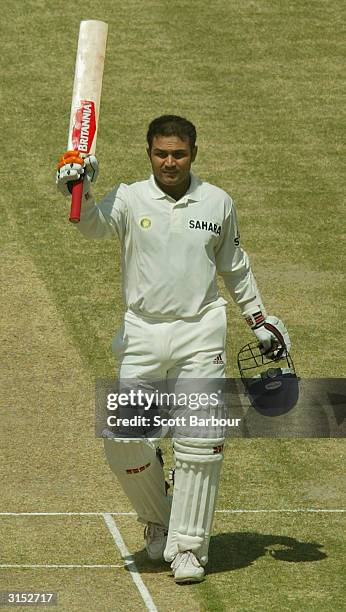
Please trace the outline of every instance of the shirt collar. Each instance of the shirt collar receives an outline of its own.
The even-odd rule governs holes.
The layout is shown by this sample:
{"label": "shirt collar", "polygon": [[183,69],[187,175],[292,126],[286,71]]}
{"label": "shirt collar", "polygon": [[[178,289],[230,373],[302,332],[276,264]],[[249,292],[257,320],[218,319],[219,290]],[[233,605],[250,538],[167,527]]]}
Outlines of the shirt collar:
{"label": "shirt collar", "polygon": [[[182,202],[180,203],[191,201],[201,201],[201,187],[202,181],[195,175],[191,171],[190,175],[191,179],[189,187],[187,191],[178,202]],[[150,175],[149,181],[149,185],[151,194],[154,199],[163,199],[170,198],[170,196],[160,189],[156,182],[153,174]]]}

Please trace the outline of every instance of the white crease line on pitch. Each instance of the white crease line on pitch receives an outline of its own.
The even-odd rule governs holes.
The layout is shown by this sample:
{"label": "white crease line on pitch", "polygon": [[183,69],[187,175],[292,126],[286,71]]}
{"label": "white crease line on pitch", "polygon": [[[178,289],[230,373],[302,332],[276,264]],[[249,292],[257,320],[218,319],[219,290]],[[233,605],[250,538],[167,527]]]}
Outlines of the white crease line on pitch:
{"label": "white crease line on pitch", "polygon": [[[71,512],[67,511],[55,512],[46,512],[0,512],[0,516],[103,516],[104,512],[75,512],[71,511]],[[136,515],[136,512],[114,512],[109,514],[117,515],[121,516],[122,515]]]}
{"label": "white crease line on pitch", "polygon": [[57,569],[76,569],[74,568],[83,569],[105,569],[122,568],[127,564],[125,563],[116,565],[112,564],[0,564],[0,569],[16,569],[14,568],[21,569],[48,569],[52,568]]}
{"label": "white crease line on pitch", "polygon": [[344,509],[330,509],[310,508],[302,509],[224,509],[216,510],[216,513],[344,513],[346,510]]}
{"label": "white crease line on pitch", "polygon": [[151,612],[158,612],[156,607],[148,590],[143,581],[137,568],[133,557],[127,548],[113,517],[110,513],[102,513],[103,518],[123,559],[127,564],[133,581],[138,590],[143,601],[147,609]]}
{"label": "white crease line on pitch", "polygon": [[[286,509],[217,509],[215,513],[296,513],[345,513],[346,509],[305,508],[300,508]],[[108,513],[100,512],[65,512],[0,512],[0,517],[13,516],[21,517],[22,516],[104,516],[106,514],[112,516],[136,516],[136,512],[106,512]]]}

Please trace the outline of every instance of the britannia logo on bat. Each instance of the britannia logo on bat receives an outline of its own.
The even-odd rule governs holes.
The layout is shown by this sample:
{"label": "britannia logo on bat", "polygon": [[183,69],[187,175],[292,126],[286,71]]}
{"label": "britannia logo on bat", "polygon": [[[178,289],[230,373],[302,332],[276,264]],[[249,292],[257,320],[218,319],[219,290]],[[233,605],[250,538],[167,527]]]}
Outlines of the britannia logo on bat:
{"label": "britannia logo on bat", "polygon": [[81,105],[77,110],[75,114],[75,118],[72,133],[72,139],[73,149],[85,153],[89,153],[96,131],[96,123],[95,106],[93,101],[86,100],[82,100]]}

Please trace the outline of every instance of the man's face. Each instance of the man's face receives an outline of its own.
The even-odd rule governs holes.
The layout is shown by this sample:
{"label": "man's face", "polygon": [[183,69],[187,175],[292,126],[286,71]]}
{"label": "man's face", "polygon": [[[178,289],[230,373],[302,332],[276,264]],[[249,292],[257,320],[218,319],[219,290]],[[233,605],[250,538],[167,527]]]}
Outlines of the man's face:
{"label": "man's face", "polygon": [[189,139],[183,140],[177,136],[162,136],[158,135],[154,136],[151,150],[146,149],[151,162],[153,172],[155,179],[165,187],[178,187],[189,181],[189,177],[191,165],[195,159],[197,152],[197,147],[191,150]]}

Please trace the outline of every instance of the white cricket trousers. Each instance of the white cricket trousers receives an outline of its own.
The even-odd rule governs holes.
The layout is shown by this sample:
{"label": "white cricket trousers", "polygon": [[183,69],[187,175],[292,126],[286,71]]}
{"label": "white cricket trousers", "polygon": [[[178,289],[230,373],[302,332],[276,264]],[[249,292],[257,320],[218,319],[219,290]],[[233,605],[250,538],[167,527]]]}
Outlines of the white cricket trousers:
{"label": "white cricket trousers", "polygon": [[162,321],[136,314],[129,310],[125,313],[123,325],[113,340],[112,345],[113,353],[120,363],[119,379],[128,379],[157,380],[188,378],[223,378],[225,373],[226,315],[225,306],[220,306],[209,310],[204,314],[189,320]]}
{"label": "white cricket trousers", "polygon": [[[106,455],[110,465],[142,522],[155,522],[168,528],[167,546],[164,555],[166,561],[171,562],[177,553],[186,550],[193,550],[204,566],[208,561],[208,551],[223,456],[223,433],[209,432],[207,438],[204,433],[196,438],[181,431],[174,434],[173,445],[176,462],[176,480],[171,505],[164,490],[164,477],[162,468],[145,440],[141,443],[105,440]],[[121,386],[123,381],[133,381],[134,385],[145,383],[146,388],[157,381],[166,381],[167,392],[178,394],[185,391],[192,379],[198,379],[198,392],[209,391],[212,381],[225,378],[226,313],[225,306],[208,309],[202,316],[187,320],[162,321],[137,315],[131,311],[126,312],[122,326],[112,343],[113,351],[120,363],[119,376]]]}

